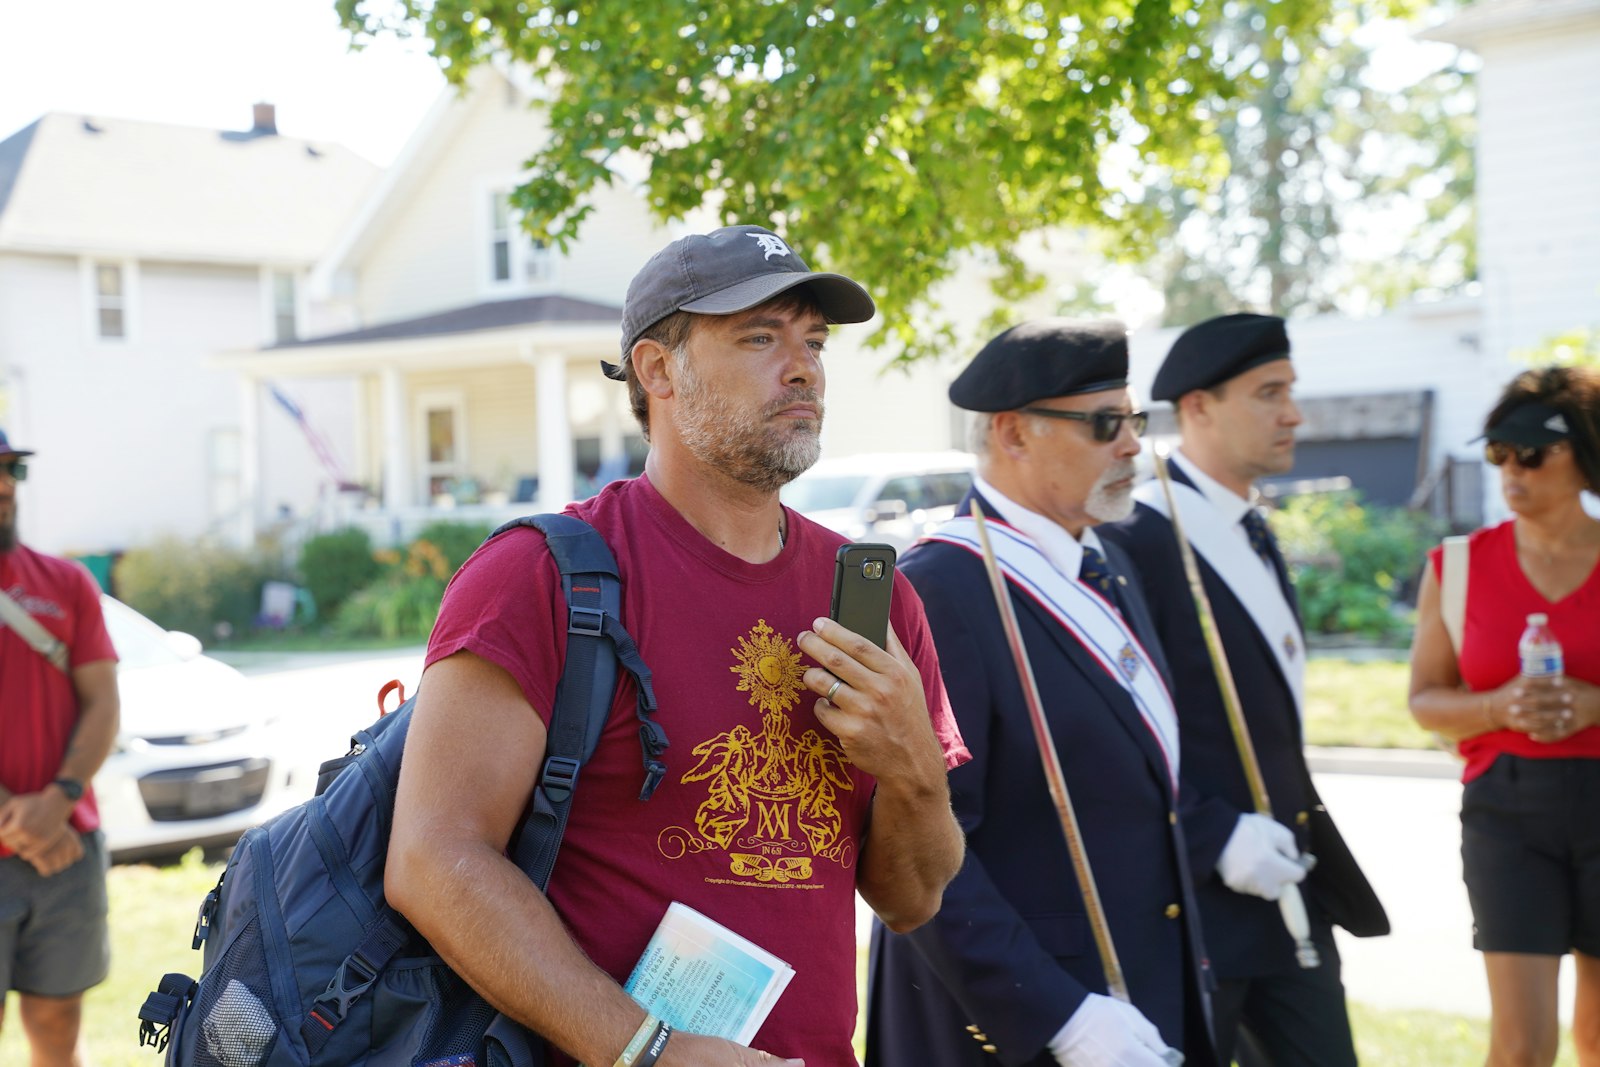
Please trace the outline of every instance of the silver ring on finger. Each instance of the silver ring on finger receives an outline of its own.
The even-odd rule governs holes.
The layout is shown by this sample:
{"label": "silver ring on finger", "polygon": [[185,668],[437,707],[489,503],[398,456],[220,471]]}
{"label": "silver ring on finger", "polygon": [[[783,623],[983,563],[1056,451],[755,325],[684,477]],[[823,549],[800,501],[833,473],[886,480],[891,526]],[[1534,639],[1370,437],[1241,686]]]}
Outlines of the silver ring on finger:
{"label": "silver ring on finger", "polygon": [[832,702],[837,692],[844,683],[842,679],[836,678],[833,683],[825,694],[825,699]]}

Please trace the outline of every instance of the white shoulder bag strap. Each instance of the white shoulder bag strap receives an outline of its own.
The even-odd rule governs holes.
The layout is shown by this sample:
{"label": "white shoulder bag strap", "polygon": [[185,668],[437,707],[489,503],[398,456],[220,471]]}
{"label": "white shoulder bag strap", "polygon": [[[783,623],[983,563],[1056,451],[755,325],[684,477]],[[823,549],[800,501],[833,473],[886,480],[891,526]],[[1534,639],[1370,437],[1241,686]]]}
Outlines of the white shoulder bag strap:
{"label": "white shoulder bag strap", "polygon": [[5,592],[0,589],[0,619],[14,631],[49,663],[64,673],[68,673],[68,651],[66,643],[51,634],[20,605]]}
{"label": "white shoulder bag strap", "polygon": [[1467,593],[1469,564],[1469,538],[1465,536],[1452,536],[1444,539],[1441,563],[1441,615],[1458,660],[1461,652]]}

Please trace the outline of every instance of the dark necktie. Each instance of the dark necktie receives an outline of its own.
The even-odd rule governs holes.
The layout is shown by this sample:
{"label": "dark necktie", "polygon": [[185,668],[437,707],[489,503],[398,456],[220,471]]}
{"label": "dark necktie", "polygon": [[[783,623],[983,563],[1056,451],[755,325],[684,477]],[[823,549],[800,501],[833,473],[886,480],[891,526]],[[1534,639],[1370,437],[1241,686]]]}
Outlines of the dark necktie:
{"label": "dark necktie", "polygon": [[1092,546],[1084,545],[1082,549],[1082,561],[1080,567],[1080,580],[1091,587],[1114,606],[1126,619],[1126,611],[1118,587],[1118,578],[1110,569],[1102,554]]}
{"label": "dark necktie", "polygon": [[1276,571],[1276,553],[1274,552],[1272,536],[1264,518],[1256,508],[1250,507],[1241,520],[1245,529],[1251,547],[1260,558]]}

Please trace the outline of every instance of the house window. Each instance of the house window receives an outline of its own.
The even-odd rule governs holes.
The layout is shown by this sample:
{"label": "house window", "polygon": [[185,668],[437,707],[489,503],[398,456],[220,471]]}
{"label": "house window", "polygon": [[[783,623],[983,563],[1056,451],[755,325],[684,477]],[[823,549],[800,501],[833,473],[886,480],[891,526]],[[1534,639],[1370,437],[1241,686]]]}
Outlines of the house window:
{"label": "house window", "polygon": [[273,336],[275,343],[287,343],[297,339],[297,290],[295,277],[291,272],[275,271],[271,275],[271,286],[273,326]]}
{"label": "house window", "polygon": [[457,393],[434,393],[421,396],[416,400],[422,458],[422,474],[427,497],[433,499],[448,495],[456,503],[472,502],[475,488],[466,479],[465,398]]}
{"label": "house window", "polygon": [[207,461],[209,512],[213,524],[237,518],[243,505],[242,476],[243,470],[241,436],[237,429],[211,429],[207,435]]}
{"label": "house window", "polygon": [[509,191],[497,190],[490,194],[490,215],[489,276],[494,286],[520,288],[546,284],[552,279],[552,258],[545,244],[530,237],[522,227],[522,214],[511,205]]}
{"label": "house window", "polygon": [[126,338],[126,291],[124,270],[121,265],[101,262],[93,265],[96,324],[96,335],[102,339],[122,340]]}

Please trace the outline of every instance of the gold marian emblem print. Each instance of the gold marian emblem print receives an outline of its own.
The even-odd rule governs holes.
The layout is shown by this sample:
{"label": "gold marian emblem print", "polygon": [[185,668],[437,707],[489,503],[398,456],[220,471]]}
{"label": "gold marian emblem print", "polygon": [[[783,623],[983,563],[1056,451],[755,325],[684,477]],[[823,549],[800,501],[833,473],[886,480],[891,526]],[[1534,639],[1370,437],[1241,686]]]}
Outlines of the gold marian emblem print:
{"label": "gold marian emblem print", "polygon": [[848,760],[836,739],[812,728],[796,739],[789,712],[800,702],[805,668],[793,643],[762,620],[731,649],[737,692],[748,694],[747,704],[759,713],[759,731],[742,723],[697,745],[692,752],[699,762],[682,777],[683,784],[704,783],[708,795],[697,809],[694,828],[669,826],[658,837],[659,851],[670,860],[715,849],[728,853],[728,881],[777,888],[813,880],[816,859],[826,859],[848,869],[854,862],[854,841],[842,835],[842,821],[836,803],[839,792],[853,790]]}

